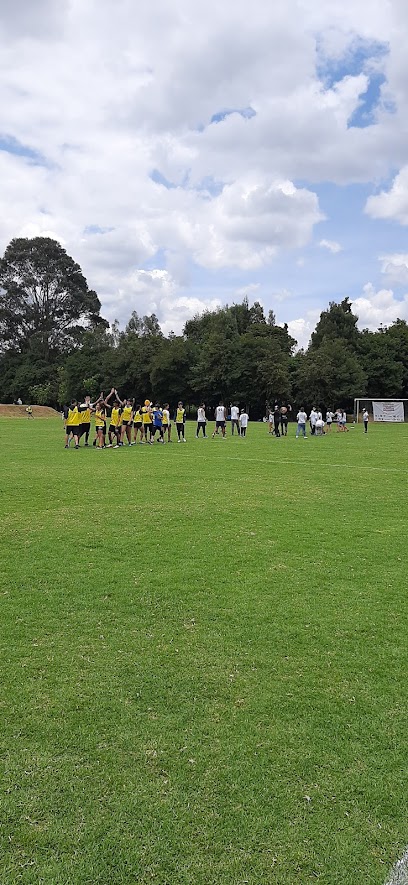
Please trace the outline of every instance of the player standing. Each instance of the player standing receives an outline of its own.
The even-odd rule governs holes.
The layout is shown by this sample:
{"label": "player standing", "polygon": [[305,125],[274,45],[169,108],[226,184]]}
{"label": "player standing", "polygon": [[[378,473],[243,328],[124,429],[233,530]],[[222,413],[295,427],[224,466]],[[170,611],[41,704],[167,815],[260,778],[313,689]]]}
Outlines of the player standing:
{"label": "player standing", "polygon": [[215,420],[216,426],[211,438],[214,438],[216,434],[217,436],[220,429],[224,439],[226,435],[226,410],[224,405],[221,400],[219,404],[215,410]]}

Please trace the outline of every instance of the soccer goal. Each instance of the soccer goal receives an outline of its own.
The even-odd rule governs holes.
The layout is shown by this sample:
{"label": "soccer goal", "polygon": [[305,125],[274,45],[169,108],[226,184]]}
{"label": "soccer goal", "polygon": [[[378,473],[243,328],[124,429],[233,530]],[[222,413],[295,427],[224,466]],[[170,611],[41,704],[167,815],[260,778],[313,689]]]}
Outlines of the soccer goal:
{"label": "soccer goal", "polygon": [[367,410],[370,419],[376,422],[403,423],[408,421],[408,399],[361,398],[354,398],[354,419],[356,423],[362,420],[363,410]]}

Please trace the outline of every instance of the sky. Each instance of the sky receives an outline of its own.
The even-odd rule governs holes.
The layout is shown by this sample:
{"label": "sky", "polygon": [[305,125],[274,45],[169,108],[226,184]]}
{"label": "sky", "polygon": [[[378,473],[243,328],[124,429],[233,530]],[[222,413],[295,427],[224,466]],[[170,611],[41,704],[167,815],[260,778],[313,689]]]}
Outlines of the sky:
{"label": "sky", "polygon": [[299,346],[306,346],[321,311],[332,301],[350,297],[361,328],[375,329],[408,315],[408,19],[405,0],[255,0],[151,0],[147,5],[119,0],[0,0],[0,253],[14,237],[53,236],[79,264],[102,303],[102,315],[124,326],[132,311],[157,314],[164,332],[180,333],[188,317],[247,297],[274,311],[278,322],[287,323]]}

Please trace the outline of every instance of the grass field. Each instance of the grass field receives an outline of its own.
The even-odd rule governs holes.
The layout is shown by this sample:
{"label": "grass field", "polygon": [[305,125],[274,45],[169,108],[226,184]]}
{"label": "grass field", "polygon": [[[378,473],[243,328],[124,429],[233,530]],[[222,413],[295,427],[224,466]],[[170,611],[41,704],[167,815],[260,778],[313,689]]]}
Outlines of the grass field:
{"label": "grass field", "polygon": [[187,425],[188,444],[112,450],[64,450],[60,420],[0,420],[1,562],[1,684],[2,843],[0,883],[184,885],[294,885],[318,881],[332,885],[384,885],[389,869],[408,843],[408,639],[407,554],[408,426],[370,426],[367,438],[360,427],[321,439],[295,440],[293,424],[286,440],[269,438],[263,425],[250,425],[247,439],[194,440],[194,425]]}

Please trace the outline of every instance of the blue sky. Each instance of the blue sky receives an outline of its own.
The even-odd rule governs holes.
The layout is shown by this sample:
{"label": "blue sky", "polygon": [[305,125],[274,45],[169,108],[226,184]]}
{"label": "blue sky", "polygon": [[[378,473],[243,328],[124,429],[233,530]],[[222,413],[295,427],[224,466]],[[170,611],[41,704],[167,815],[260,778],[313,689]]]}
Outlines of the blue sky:
{"label": "blue sky", "polygon": [[348,296],[354,303],[362,327],[374,328],[408,315],[408,152],[406,134],[408,104],[407,17],[403,0],[334,1],[324,5],[318,0],[282,0],[269,9],[262,0],[239,4],[196,0],[193,17],[188,0],[170,6],[161,0],[137,10],[131,0],[56,4],[54,0],[40,0],[34,17],[28,0],[21,0],[21,16],[6,6],[0,24],[0,181],[0,250],[15,236],[55,235],[81,265],[91,286],[99,292],[106,317],[125,323],[131,311],[156,312],[165,331],[181,331],[186,320],[195,313],[246,297],[274,310],[279,322],[287,321],[300,346],[305,346],[320,312],[330,301]]}

